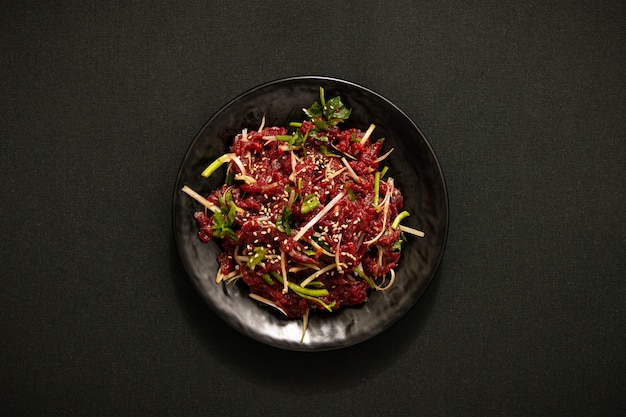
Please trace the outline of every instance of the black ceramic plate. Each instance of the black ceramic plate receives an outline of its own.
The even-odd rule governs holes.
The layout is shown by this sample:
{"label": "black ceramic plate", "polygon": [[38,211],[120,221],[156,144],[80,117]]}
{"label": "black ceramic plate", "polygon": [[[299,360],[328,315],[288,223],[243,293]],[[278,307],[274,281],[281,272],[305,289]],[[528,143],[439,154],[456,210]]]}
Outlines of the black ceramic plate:
{"label": "black ceramic plate", "polygon": [[[238,331],[258,341],[284,349],[310,351],[337,349],[358,343],[379,334],[410,310],[422,295],[433,278],[443,254],[448,228],[448,199],[442,171],[430,145],[418,127],[399,108],[375,92],[346,81],[324,77],[294,77],[264,84],[242,94],[213,115],[200,131],[188,149],[179,172],[173,199],[173,224],[177,248],[187,273],[200,294],[213,311]],[[234,136],[244,128],[257,130],[265,114],[267,126],[287,126],[289,122],[304,120],[302,109],[319,99],[319,87],[323,87],[327,98],[339,95],[352,114],[342,128],[355,127],[365,130],[373,122],[376,126],[372,139],[385,138],[382,154],[391,148],[395,149],[386,161],[388,172],[404,195],[404,207],[412,214],[402,224],[425,231],[425,238],[409,236],[398,267],[394,286],[386,292],[371,292],[367,303],[359,307],[341,309],[332,313],[322,312],[311,315],[305,339],[300,343],[302,321],[285,319],[271,309],[262,307],[248,297],[245,284],[216,284],[217,259],[220,249],[217,243],[202,244],[197,237],[197,230],[193,214],[200,206],[180,190],[185,184],[205,195],[223,183],[225,177],[215,174],[208,179],[199,176],[204,168],[216,158],[227,152]]]}

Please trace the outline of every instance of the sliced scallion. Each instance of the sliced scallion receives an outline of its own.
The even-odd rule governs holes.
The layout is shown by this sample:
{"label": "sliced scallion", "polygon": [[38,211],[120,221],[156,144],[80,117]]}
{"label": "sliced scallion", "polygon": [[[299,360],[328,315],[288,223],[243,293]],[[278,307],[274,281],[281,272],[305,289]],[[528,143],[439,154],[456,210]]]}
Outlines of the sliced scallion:
{"label": "sliced scallion", "polygon": [[306,214],[310,212],[316,208],[320,203],[319,197],[315,194],[308,194],[303,200],[301,209],[301,213]]}
{"label": "sliced scallion", "polygon": [[405,210],[398,214],[392,223],[391,228],[392,226],[392,229],[396,230],[400,224],[401,221],[405,218],[410,216],[410,214],[409,212]]}

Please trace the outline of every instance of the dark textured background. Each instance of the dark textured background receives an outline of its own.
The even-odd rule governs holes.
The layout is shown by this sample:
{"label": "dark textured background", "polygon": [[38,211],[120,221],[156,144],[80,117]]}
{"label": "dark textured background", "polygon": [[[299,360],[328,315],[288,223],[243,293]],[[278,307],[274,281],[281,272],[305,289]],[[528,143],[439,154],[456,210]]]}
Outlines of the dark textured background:
{"label": "dark textured background", "polygon": [[[0,412],[5,415],[272,415],[367,416],[622,415],[626,414],[625,225],[626,85],[626,7],[619,1],[373,1],[315,2],[241,1],[1,2],[0,7],[0,209],[2,214],[0,314]],[[259,83],[305,73],[345,78],[383,94],[410,115],[428,136],[443,166],[450,193],[451,224],[447,249],[438,275],[418,305],[392,328],[368,342],[343,350],[313,354],[281,351],[250,341],[229,328],[205,306],[185,276],[173,243],[170,208],[176,173],[188,145],[210,115],[235,96]]]}

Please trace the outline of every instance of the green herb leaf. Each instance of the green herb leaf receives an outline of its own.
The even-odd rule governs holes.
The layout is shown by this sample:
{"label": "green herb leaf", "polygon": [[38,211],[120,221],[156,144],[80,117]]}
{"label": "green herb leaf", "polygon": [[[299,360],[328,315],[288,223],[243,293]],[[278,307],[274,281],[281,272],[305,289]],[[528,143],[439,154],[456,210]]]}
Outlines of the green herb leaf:
{"label": "green herb leaf", "polygon": [[324,108],[324,113],[325,117],[329,124],[333,126],[338,124],[349,118],[351,113],[351,109],[346,108],[341,99],[339,95],[327,101],[326,105]]}
{"label": "green herb leaf", "polygon": [[236,216],[237,206],[234,204],[231,192],[229,188],[223,195],[218,197],[219,205],[219,210],[213,214],[213,223],[212,228],[214,236],[220,238],[224,238],[227,236],[236,241],[239,241],[233,228],[234,222]]}
{"label": "green herb leaf", "polygon": [[289,235],[291,234],[290,223],[291,212],[288,206],[286,204],[283,208],[282,215],[277,218],[276,222],[276,226],[278,230]]}
{"label": "green herb leaf", "polygon": [[321,104],[317,101],[315,101],[309,108],[305,109],[303,109],[307,117],[312,120],[316,118],[320,118],[323,117],[323,108]]}
{"label": "green herb leaf", "polygon": [[238,240],[235,232],[231,227],[231,223],[228,222],[228,218],[223,215],[221,211],[216,211],[213,216],[214,221],[212,227],[213,232],[214,236],[220,238],[224,238],[227,236],[234,240]]}
{"label": "green herb leaf", "polygon": [[327,147],[324,145],[320,145],[320,149],[321,153],[325,155],[325,156],[336,157],[340,158],[341,156],[342,155],[335,154],[329,151]]}
{"label": "green herb leaf", "polygon": [[313,124],[314,123],[316,129],[322,131],[327,131],[329,127],[329,123],[325,120],[322,118],[317,118],[313,120]]}
{"label": "green herb leaf", "polygon": [[324,89],[320,87],[320,100],[313,103],[309,108],[303,109],[306,116],[314,123],[317,130],[326,131],[330,126],[334,126],[348,119],[351,113],[351,109],[346,108],[339,95],[326,101],[324,95]]}

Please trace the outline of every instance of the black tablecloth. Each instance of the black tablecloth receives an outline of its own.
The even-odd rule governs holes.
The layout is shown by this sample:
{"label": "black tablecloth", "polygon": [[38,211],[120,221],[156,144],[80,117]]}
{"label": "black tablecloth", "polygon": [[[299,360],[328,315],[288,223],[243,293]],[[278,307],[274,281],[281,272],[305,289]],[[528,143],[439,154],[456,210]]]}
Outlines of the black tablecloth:
{"label": "black tablecloth", "polygon": [[[626,12],[619,1],[424,1],[270,2],[239,1],[5,2],[0,3],[0,171],[1,175],[0,410],[4,415],[317,415],[321,416],[440,415],[625,415],[625,258]],[[302,353],[280,350],[249,340],[230,328],[206,306],[186,276],[175,248],[171,223],[171,199],[180,162],[193,138],[209,116],[238,94],[263,82],[296,75],[325,75],[349,80],[383,94],[407,113],[427,135],[444,169],[450,200],[450,230],[445,255],[435,279],[417,305],[388,331],[356,346],[330,352]]]}

